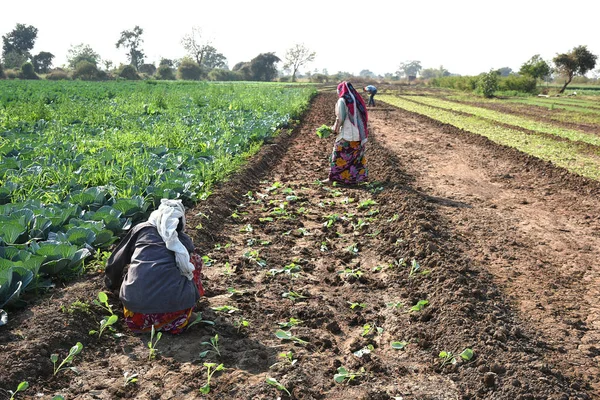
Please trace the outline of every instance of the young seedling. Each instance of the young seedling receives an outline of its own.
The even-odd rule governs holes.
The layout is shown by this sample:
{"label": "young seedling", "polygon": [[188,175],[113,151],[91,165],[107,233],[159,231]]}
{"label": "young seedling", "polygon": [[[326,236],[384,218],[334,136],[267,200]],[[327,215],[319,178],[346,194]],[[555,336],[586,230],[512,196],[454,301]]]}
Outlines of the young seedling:
{"label": "young seedling", "polygon": [[469,348],[465,348],[460,354],[459,356],[464,360],[466,361],[470,361],[474,356],[474,352],[473,350]]}
{"label": "young seedling", "polygon": [[227,290],[227,291],[230,295],[232,297],[236,296],[240,296],[244,294],[244,292],[236,289],[232,287],[228,287]]}
{"label": "young seedling", "polygon": [[284,360],[279,362],[278,362],[270,366],[270,368],[272,368],[278,365],[284,364],[285,365],[294,366],[297,362],[299,360],[295,359],[292,350],[287,352],[283,352],[278,354],[279,359],[280,358]]}
{"label": "young seedling", "polygon": [[399,215],[398,214],[394,214],[392,217],[387,220],[387,222],[394,222],[398,220],[399,219]]}
{"label": "young seedling", "polygon": [[11,395],[10,400],[14,400],[17,393],[20,392],[27,390],[29,388],[29,384],[27,381],[23,381],[22,383],[21,381],[14,392],[10,390],[8,391]]}
{"label": "young seedling", "polygon": [[266,267],[266,261],[260,257],[259,252],[258,250],[250,250],[252,251],[245,252],[243,256],[246,259],[250,261],[254,262],[261,267]]}
{"label": "young seedling", "polygon": [[349,302],[349,301],[346,303],[350,304],[350,308],[353,310],[358,309],[365,309],[366,307],[366,303]]}
{"label": "young seedling", "polygon": [[295,301],[299,299],[305,299],[309,297],[307,296],[305,296],[297,292],[293,291],[288,291],[290,292],[284,292],[282,295],[283,298],[286,298],[292,301]]}
{"label": "young seedling", "polygon": [[235,307],[227,305],[222,306],[212,307],[210,308],[213,310],[219,312],[224,312],[230,314],[234,313],[235,311],[239,311],[239,309]]}
{"label": "young seedling", "polygon": [[[81,352],[84,346],[78,341],[70,350],[68,355],[57,367],[56,364],[58,360],[58,354],[51,354],[50,358],[53,364],[53,371],[54,369],[53,376],[54,376],[66,365],[70,364],[73,360],[75,356]],[[74,372],[78,371],[73,367],[66,367]]]}
{"label": "young seedling", "polygon": [[214,325],[216,324],[212,321],[208,320],[204,320],[202,317],[202,313],[198,313],[196,319],[192,322],[187,325],[187,329],[196,324],[201,323],[209,325]]}
{"label": "young seedling", "polygon": [[209,340],[211,341],[209,342],[203,342],[200,344],[209,346],[213,349],[206,350],[200,353],[199,357],[203,358],[207,356],[209,352],[213,352],[217,354],[218,357],[221,357],[218,340],[219,340],[218,334],[217,334]]}
{"label": "young seedling", "polygon": [[292,278],[297,278],[302,270],[301,266],[293,262],[289,264],[280,269],[271,269],[268,274],[272,276],[274,276],[281,273],[284,273]]}
{"label": "young seedling", "polygon": [[404,341],[395,341],[391,343],[391,346],[393,349],[400,350],[404,349],[408,344],[408,342]]}
{"label": "young seedling", "polygon": [[132,384],[137,382],[138,380],[138,374],[136,373],[130,373],[127,371],[123,373],[124,379],[123,387],[124,386],[126,386],[131,383]]}
{"label": "young seedling", "polygon": [[290,328],[294,326],[296,326],[302,323],[303,321],[300,320],[295,318],[291,317],[288,322],[279,322],[278,325],[283,328]]}
{"label": "young seedling", "polygon": [[357,222],[351,224],[356,235],[357,234],[359,233],[356,231],[359,231],[366,226],[369,225],[364,219],[360,218],[359,218]]}
{"label": "young seedling", "polygon": [[238,334],[242,329],[247,327],[250,325],[249,321],[246,320],[242,317],[236,321],[233,322],[233,326],[237,328],[237,329]]}
{"label": "young seedling", "polygon": [[240,232],[251,233],[253,232],[253,228],[251,224],[248,224],[241,228],[240,227]]}
{"label": "young seedling", "polygon": [[226,262],[224,269],[222,272],[223,275],[227,277],[231,276],[233,272],[233,270],[230,265],[229,262]]}
{"label": "young seedling", "polygon": [[394,302],[385,303],[388,308],[400,308],[404,306],[404,304],[402,302],[398,301]]}
{"label": "young seedling", "polygon": [[108,302],[108,297],[106,293],[104,292],[99,292],[97,296],[97,300],[93,300],[93,304],[94,304],[100,307],[109,312],[110,315],[114,315],[112,308]]}
{"label": "young seedling", "polygon": [[[148,345],[149,351],[148,360],[151,360],[155,358],[157,350],[156,351],[156,346],[162,336],[162,332],[159,331],[157,334],[155,331],[154,325],[152,325],[151,332],[151,336],[150,340],[147,345]],[[155,334],[156,333],[156,339],[154,342],[154,338]]]}
{"label": "young seedling", "polygon": [[347,252],[353,255],[357,255],[359,253],[359,249],[357,244],[353,244],[349,246],[346,249]]}
{"label": "young seedling", "polygon": [[410,311],[413,312],[413,311],[416,312],[422,311],[429,303],[429,301],[427,300],[420,300],[419,302],[410,308]]}
{"label": "young seedling", "polygon": [[440,368],[442,368],[449,363],[454,364],[456,364],[457,360],[456,359],[451,352],[443,351],[441,351],[438,357],[441,359],[441,363]]}
{"label": "young seedling", "polygon": [[100,322],[100,327],[99,331],[94,330],[90,330],[89,334],[92,335],[98,333],[98,338],[100,338],[105,330],[107,328],[108,328],[113,331],[114,331],[113,325],[118,321],[118,316],[114,314],[110,316],[103,318]]}
{"label": "young seedling", "polygon": [[223,364],[216,365],[218,364],[214,363],[204,363],[203,365],[208,368],[207,369],[207,380],[206,384],[199,389],[201,394],[206,394],[210,393],[210,383],[211,379],[215,372],[224,370],[225,369]]}
{"label": "young seedling", "polygon": [[344,279],[351,277],[358,279],[364,274],[359,268],[353,269],[355,268],[346,268],[342,271],[339,271],[338,274],[343,276]]}
{"label": "young seedling", "polygon": [[377,202],[371,199],[370,199],[360,202],[358,208],[360,209],[364,209],[368,208],[373,205],[376,205],[377,203]]}
{"label": "young seedling", "polygon": [[267,377],[266,379],[266,383],[277,388],[278,389],[285,392],[290,397],[291,397],[291,393],[281,384],[275,379],[270,377]]}
{"label": "young seedling", "polygon": [[420,264],[414,259],[412,259],[409,271],[409,276],[410,278],[414,277],[417,273],[419,273],[424,276],[429,274],[430,272],[431,271],[427,270],[420,271]]}
{"label": "young seedling", "polygon": [[370,354],[373,350],[374,352],[374,346],[371,344],[370,344],[365,347],[361,349],[354,352],[353,351],[353,355],[359,358],[366,354]]}
{"label": "young seedling", "polygon": [[295,336],[290,332],[288,331],[278,330],[274,333],[276,337],[282,340],[290,340],[296,343],[300,344],[304,344],[309,343]]}
{"label": "young seedling", "polygon": [[337,369],[337,374],[334,375],[334,381],[337,383],[344,383],[344,382],[348,383],[355,379],[356,378],[365,375],[365,368],[363,367],[362,366],[358,372],[352,372],[346,369],[346,368],[342,366]]}
{"label": "young seedling", "polygon": [[332,227],[334,223],[340,220],[341,219],[339,215],[337,214],[331,214],[326,216],[325,215],[326,222],[324,223],[323,224],[324,227],[328,229]]}
{"label": "young seedling", "polygon": [[362,337],[375,333],[380,335],[383,333],[384,329],[381,327],[379,327],[374,324],[373,325],[369,324],[365,324],[362,328],[363,330],[361,334]]}

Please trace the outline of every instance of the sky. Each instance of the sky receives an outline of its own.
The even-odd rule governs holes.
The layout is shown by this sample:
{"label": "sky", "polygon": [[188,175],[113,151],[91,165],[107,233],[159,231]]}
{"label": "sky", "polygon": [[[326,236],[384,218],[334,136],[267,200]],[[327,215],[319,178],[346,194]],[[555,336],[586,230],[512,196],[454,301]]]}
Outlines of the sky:
{"label": "sky", "polygon": [[151,2],[104,0],[100,2],[88,2],[79,0],[27,1],[25,7],[22,2],[3,0],[0,9],[0,35],[6,35],[19,23],[35,26],[39,31],[33,54],[46,50],[55,55],[54,66],[65,64],[68,48],[81,43],[88,44],[104,59],[112,60],[115,64],[126,63],[126,50],[114,47],[122,31],[131,30],[138,24],[144,31],[142,48],[146,55],[146,61],[157,64],[161,58],[180,58],[186,55],[180,40],[196,26],[200,27],[204,37],[226,57],[230,68],[240,61],[249,61],[260,53],[273,52],[283,60],[287,49],[300,43],[317,53],[315,60],[301,71],[327,70],[330,74],[341,71],[357,74],[366,68],[376,74],[395,73],[402,61],[419,60],[423,68],[438,68],[443,65],[449,72],[462,75],[474,75],[505,66],[517,71],[522,64],[537,53],[549,61],[558,53],[566,52],[579,45],[586,45],[592,53],[600,55],[600,38],[597,26],[600,4],[598,0],[572,0],[566,3],[535,0],[474,1],[470,0],[434,0],[412,1],[394,0],[342,1],[318,0],[289,1],[257,0],[182,0]]}

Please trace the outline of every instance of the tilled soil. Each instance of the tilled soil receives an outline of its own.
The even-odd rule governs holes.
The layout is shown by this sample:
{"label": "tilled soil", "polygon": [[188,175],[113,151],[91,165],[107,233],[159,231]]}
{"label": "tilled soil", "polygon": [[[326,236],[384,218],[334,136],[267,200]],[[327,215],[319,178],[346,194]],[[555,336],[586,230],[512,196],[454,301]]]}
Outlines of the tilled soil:
{"label": "tilled soil", "polygon": [[[50,398],[56,394],[79,399],[137,398],[142,399],[272,399],[276,397],[306,399],[588,399],[597,393],[593,345],[598,322],[594,299],[597,216],[593,199],[598,186],[506,149],[390,107],[371,109],[372,132],[367,153],[371,184],[354,187],[322,185],[319,181],[327,177],[327,158],[334,139],[320,140],[313,134],[318,125],[332,123],[335,94],[319,94],[299,126],[263,148],[247,167],[189,213],[189,228],[201,255],[207,255],[204,282],[207,292],[197,308],[205,320],[178,336],[164,335],[157,345],[158,357],[148,361],[148,335],[130,335],[119,322],[116,334],[106,333],[100,338],[88,335],[102,317],[102,310],[62,312],[78,299],[89,303],[102,288],[102,275],[89,276],[41,298],[25,311],[12,313],[9,326],[0,329],[0,388],[14,389],[21,380],[28,380],[32,387],[19,398]],[[62,371],[54,376],[49,356],[56,351],[62,358],[77,340],[85,345],[72,364],[80,372]],[[203,395],[197,390],[207,382],[206,362],[222,363],[226,369],[212,376],[210,394]],[[341,366],[357,374],[351,382],[336,383],[333,376]],[[264,383],[267,377],[276,378],[292,395]],[[274,335],[279,328],[301,341],[282,340]],[[201,356],[216,334],[219,350]],[[138,373],[138,382],[124,385],[123,373]],[[470,361],[458,356],[467,347],[475,353]],[[439,357],[441,350],[454,354],[445,362]],[[404,342],[404,349],[393,349],[391,342]],[[117,297],[111,294],[111,304],[120,309]],[[292,363],[279,355],[291,351]],[[297,320],[302,321],[291,327],[279,326]]]}

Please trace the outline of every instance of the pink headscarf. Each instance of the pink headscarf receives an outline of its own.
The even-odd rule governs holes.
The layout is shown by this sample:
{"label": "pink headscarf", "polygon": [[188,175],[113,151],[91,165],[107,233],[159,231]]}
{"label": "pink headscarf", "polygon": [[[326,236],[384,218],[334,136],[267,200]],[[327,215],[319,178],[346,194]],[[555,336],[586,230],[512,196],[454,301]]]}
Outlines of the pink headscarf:
{"label": "pink headscarf", "polygon": [[357,112],[360,114],[364,131],[364,138],[368,137],[368,130],[367,125],[368,119],[368,115],[363,98],[358,94],[350,82],[343,81],[338,85],[337,90],[338,96],[344,99],[350,115],[351,116],[350,120],[352,124],[356,126],[356,121],[355,116]]}

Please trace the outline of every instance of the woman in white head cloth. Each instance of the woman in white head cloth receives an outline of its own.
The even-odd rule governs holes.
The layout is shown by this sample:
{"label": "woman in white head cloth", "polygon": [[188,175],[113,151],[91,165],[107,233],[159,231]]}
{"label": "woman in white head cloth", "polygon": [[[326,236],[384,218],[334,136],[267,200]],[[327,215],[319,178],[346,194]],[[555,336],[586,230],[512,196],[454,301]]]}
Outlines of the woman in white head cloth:
{"label": "woman in white head cloth", "polygon": [[[194,253],[194,247],[191,239],[185,232],[185,210],[181,200],[162,199],[159,208],[152,212],[147,222],[135,226],[119,244],[107,262],[105,273],[105,285],[112,290],[119,289],[119,295],[124,307],[125,321],[131,330],[138,333],[150,331],[153,325],[155,329],[176,334],[182,332],[190,320],[194,306],[204,293],[200,279],[202,264],[201,257]],[[129,266],[125,273],[125,266]]]}

